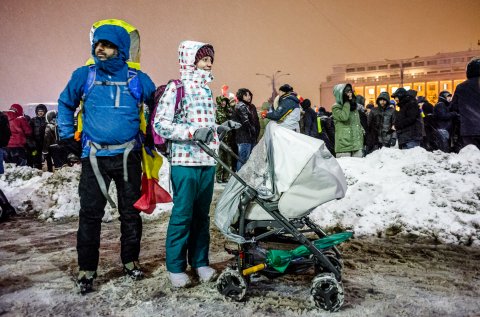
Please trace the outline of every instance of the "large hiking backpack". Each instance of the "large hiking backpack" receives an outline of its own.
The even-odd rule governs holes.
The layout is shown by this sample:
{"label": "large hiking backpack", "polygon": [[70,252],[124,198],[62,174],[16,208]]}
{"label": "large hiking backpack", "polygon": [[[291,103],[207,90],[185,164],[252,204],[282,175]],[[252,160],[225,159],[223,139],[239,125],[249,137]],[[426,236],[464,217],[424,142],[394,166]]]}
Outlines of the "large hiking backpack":
{"label": "large hiking backpack", "polygon": [[170,154],[170,145],[168,141],[161,136],[155,131],[154,122],[155,117],[158,105],[161,98],[165,92],[167,86],[172,82],[176,85],[175,115],[181,111],[181,104],[182,100],[185,96],[184,88],[183,84],[181,80],[170,80],[167,84],[159,86],[156,90],[154,96],[154,106],[151,112],[150,117],[150,125],[149,129],[148,129],[152,136],[155,147],[162,155],[168,158]]}

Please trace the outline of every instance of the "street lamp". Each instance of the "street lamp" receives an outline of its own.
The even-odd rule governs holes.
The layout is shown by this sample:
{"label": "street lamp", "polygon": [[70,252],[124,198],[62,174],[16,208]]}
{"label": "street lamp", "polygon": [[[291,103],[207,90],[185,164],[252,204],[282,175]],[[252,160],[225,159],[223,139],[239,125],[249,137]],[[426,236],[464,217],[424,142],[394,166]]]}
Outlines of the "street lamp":
{"label": "street lamp", "polygon": [[418,58],[419,58],[419,56],[415,56],[415,57],[407,59],[395,60],[385,59],[385,61],[390,62],[394,62],[399,64],[400,66],[400,87],[403,87],[404,81],[404,63],[413,61],[414,60]]}
{"label": "street lamp", "polygon": [[271,80],[272,88],[272,95],[270,99],[269,100],[270,103],[273,103],[273,101],[275,98],[277,94],[275,86],[275,80],[283,76],[287,76],[291,74],[290,73],[286,73],[280,74],[282,71],[280,70],[278,70],[270,76],[262,73],[256,73],[257,76],[263,76]]}

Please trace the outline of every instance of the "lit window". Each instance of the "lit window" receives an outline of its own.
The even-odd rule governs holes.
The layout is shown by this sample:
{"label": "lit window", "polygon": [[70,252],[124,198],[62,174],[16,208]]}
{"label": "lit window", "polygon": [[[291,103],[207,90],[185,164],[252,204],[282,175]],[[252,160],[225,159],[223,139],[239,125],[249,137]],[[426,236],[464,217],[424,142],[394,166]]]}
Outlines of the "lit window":
{"label": "lit window", "polygon": [[372,88],[371,87],[368,91],[370,95],[373,95],[374,93],[374,89]]}

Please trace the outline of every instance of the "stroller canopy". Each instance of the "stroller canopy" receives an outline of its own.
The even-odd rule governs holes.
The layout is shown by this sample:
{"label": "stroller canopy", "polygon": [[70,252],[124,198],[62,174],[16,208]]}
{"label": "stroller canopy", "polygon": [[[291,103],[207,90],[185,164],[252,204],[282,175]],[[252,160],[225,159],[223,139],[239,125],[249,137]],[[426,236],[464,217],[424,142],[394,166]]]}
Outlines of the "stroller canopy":
{"label": "stroller canopy", "polygon": [[[278,201],[278,207],[281,214],[288,219],[304,217],[318,206],[328,201],[344,197],[347,187],[344,174],[336,160],[326,148],[323,141],[280,127],[276,122],[271,122],[267,125],[265,134],[253,151],[248,161],[241,169],[238,174],[245,182],[257,191],[259,197],[272,201]],[[241,194],[244,188],[242,184],[232,177],[226,187],[217,204],[215,212],[215,222],[218,228],[230,239],[238,243],[242,243],[246,240],[232,231],[231,226],[238,220],[239,212],[238,208]],[[273,218],[253,201],[248,208],[246,218],[250,220],[270,220]]]}

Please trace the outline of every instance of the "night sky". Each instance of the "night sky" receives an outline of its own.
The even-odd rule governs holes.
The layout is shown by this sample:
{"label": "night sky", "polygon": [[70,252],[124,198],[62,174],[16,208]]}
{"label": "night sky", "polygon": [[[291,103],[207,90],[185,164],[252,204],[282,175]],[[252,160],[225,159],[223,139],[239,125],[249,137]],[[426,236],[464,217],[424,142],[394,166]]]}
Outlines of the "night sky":
{"label": "night sky", "polygon": [[279,70],[290,75],[279,78],[278,84],[290,83],[298,93],[318,104],[320,82],[325,81],[334,64],[352,63],[433,55],[439,52],[449,52],[480,48],[477,43],[480,39],[480,0],[431,0],[417,1],[365,0],[361,1],[349,0],[322,1],[310,0],[282,0],[276,1],[256,0],[228,1],[198,0],[155,1],[111,0],[100,1],[46,0],[31,1],[23,0],[1,0],[0,5],[0,16],[2,23],[0,34],[0,72],[0,109],[7,109],[12,103],[55,102],[69,79],[73,70],[84,64],[90,53],[89,30],[94,21],[109,18],[122,19],[139,28],[142,44],[142,69],[159,85],[178,76],[177,48],[180,41],[188,39],[209,42],[215,47],[216,53],[213,71],[215,79],[211,86],[215,96],[220,94],[220,87],[226,83],[234,93],[241,86],[253,90],[255,105],[260,106],[271,94],[271,81],[255,73],[271,74]]}

